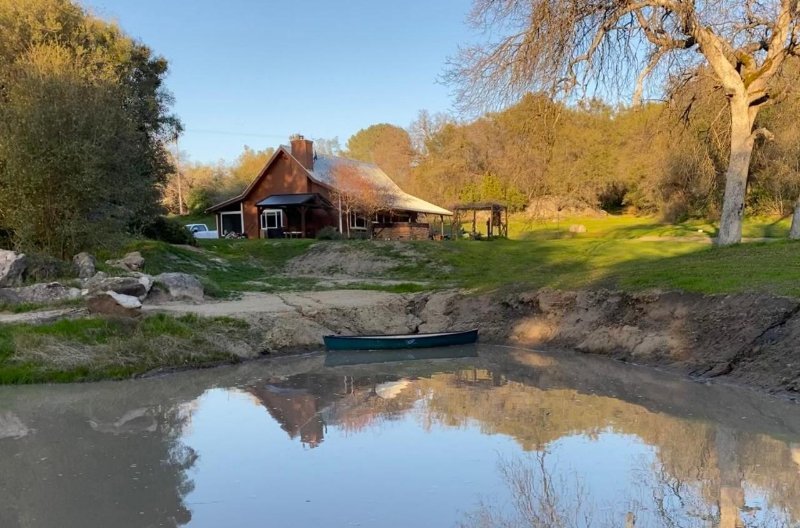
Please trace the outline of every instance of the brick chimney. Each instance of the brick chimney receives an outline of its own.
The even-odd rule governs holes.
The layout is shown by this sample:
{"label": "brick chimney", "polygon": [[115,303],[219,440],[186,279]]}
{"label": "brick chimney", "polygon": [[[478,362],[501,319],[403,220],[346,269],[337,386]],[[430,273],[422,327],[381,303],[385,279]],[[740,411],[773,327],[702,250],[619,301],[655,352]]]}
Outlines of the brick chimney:
{"label": "brick chimney", "polygon": [[291,153],[307,170],[313,170],[314,160],[313,141],[306,139],[301,134],[295,134],[290,137]]}

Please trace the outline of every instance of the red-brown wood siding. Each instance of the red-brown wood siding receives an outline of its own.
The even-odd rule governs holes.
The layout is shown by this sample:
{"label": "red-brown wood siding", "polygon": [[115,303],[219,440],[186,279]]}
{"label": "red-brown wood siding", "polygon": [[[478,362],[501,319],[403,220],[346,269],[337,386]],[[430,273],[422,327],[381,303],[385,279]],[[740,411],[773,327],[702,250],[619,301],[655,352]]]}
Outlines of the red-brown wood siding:
{"label": "red-brown wood siding", "polygon": [[270,195],[279,194],[287,194],[308,193],[311,183],[309,177],[303,168],[284,153],[281,153],[243,200],[244,228],[247,238],[259,238],[261,234],[257,203]]}

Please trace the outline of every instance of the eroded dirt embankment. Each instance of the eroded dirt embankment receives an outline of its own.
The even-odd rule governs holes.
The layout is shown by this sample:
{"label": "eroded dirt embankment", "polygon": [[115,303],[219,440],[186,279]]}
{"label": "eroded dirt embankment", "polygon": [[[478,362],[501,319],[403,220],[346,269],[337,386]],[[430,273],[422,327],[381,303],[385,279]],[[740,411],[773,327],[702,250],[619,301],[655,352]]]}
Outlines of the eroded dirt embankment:
{"label": "eroded dirt embankment", "polygon": [[800,392],[800,300],[757,294],[718,295],[709,296],[671,292],[628,293],[602,290],[596,291],[566,292],[542,290],[504,295],[469,295],[457,291],[402,295],[371,291],[346,290],[282,294],[248,294],[238,301],[197,305],[158,306],[159,310],[190,311],[205,315],[229,315],[247,320],[261,336],[259,352],[286,352],[319,348],[323,335],[331,333],[409,333],[478,327],[483,341],[552,349],[573,349],[629,362],[666,368],[699,378],[721,378],[773,391]]}
{"label": "eroded dirt embankment", "polygon": [[563,292],[544,289],[538,291],[511,295],[501,298],[481,297],[458,297],[448,303],[447,318],[455,324],[480,326],[486,339],[544,348],[568,348],[630,362],[675,370],[694,377],[725,379],[773,391],[800,393],[800,300],[759,294],[704,295],[670,292],[626,293],[611,291]]}

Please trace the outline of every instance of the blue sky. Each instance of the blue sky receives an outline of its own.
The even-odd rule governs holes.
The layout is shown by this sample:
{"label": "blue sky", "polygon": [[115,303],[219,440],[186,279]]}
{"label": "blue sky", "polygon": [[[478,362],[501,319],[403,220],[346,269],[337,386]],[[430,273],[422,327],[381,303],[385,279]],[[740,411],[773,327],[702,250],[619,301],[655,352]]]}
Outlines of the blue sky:
{"label": "blue sky", "polygon": [[471,0],[407,0],[402,2],[377,0],[348,0],[340,2],[317,0],[287,2],[247,0],[82,0],[83,4],[99,17],[116,21],[130,35],[142,41],[169,60],[171,67],[167,83],[176,100],[174,109],[187,128],[179,147],[195,161],[234,160],[245,144],[258,149],[286,142],[289,134],[297,132],[309,137],[339,138],[342,147],[353,133],[372,124],[386,122],[405,127],[416,117],[418,110],[445,111],[451,109],[450,89],[437,83],[447,58],[475,35],[465,22]]}

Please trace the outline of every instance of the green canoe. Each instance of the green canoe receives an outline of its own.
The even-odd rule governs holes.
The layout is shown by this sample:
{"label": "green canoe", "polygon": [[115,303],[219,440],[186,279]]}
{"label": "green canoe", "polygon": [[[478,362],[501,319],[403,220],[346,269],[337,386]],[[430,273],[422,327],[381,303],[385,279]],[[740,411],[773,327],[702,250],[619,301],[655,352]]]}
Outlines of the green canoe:
{"label": "green canoe", "polygon": [[345,336],[328,335],[323,338],[327,350],[375,350],[421,348],[430,348],[455,345],[461,345],[475,343],[478,337],[478,329],[466,330],[468,331],[416,334],[380,335]]}

